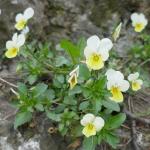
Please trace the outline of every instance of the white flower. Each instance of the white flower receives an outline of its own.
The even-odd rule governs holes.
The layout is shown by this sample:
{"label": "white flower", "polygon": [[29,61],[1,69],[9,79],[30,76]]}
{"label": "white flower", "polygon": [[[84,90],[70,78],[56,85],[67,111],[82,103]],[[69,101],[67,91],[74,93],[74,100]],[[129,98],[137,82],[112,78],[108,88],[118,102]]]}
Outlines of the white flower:
{"label": "white flower", "polygon": [[11,41],[7,41],[6,44],[6,46],[7,50],[5,54],[7,58],[11,58],[16,57],[16,56],[19,51],[20,47],[24,45],[25,41],[25,36],[22,34],[18,35],[16,32],[13,36]]}
{"label": "white flower", "polygon": [[82,129],[82,133],[87,137],[89,137],[97,134],[95,133],[98,132],[103,128],[105,123],[103,118],[102,118],[98,116],[95,117],[93,114],[89,113],[85,115],[84,115],[82,120],[80,122],[83,127],[84,125],[83,131]]}
{"label": "white flower", "polygon": [[137,91],[137,90],[141,89],[141,87],[143,83],[144,82],[140,79],[139,78],[139,73],[137,72],[132,74],[131,73],[128,77],[128,80],[131,82],[133,91]]}
{"label": "white flower", "polygon": [[84,50],[84,54],[86,58],[86,63],[89,68],[90,69],[97,70],[101,69],[104,65],[104,62],[108,59],[109,55],[109,51],[110,51],[113,45],[111,40],[107,38],[105,38],[101,40],[100,40],[98,36],[94,35],[92,36],[91,37],[87,39],[87,45]]}
{"label": "white flower", "polygon": [[145,27],[148,23],[148,21],[145,17],[144,14],[140,13],[141,14],[135,13],[134,12],[131,16],[132,24],[135,29],[136,32],[141,32]]}
{"label": "white flower", "polygon": [[71,71],[69,75],[70,77],[68,80],[68,81],[70,85],[71,90],[78,82],[77,83],[77,78],[79,75],[79,65],[72,71]]}
{"label": "white flower", "polygon": [[21,30],[24,29],[27,24],[27,21],[31,18],[33,17],[34,13],[34,12],[33,8],[27,8],[22,15],[22,13],[17,14],[16,17],[16,22],[15,27],[17,30]]}
{"label": "white flower", "polygon": [[122,21],[116,28],[112,36],[113,36],[114,41],[115,41],[119,38],[122,25]]}
{"label": "white flower", "polygon": [[27,26],[22,30],[21,34],[24,34],[26,36],[29,32],[30,31],[28,26]]}
{"label": "white flower", "polygon": [[123,96],[122,92],[126,92],[129,88],[129,82],[126,80],[124,80],[124,76],[120,71],[116,71],[112,69],[110,69],[106,72],[107,80],[108,80],[107,83],[107,89],[111,91],[112,95],[112,97],[110,99],[116,102],[122,102],[123,100]]}

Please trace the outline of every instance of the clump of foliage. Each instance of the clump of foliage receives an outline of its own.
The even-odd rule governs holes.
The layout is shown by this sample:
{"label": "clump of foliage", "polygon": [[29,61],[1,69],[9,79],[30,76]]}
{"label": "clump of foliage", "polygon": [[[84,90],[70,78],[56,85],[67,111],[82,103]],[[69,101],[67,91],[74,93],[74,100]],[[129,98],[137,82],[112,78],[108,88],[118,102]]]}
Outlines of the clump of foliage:
{"label": "clump of foliage", "polygon": [[[138,91],[141,87],[143,83],[139,76],[138,72],[130,74],[128,77],[128,81],[124,79],[124,75],[119,71],[114,70],[111,67],[107,68],[105,61],[107,61],[109,57],[109,52],[113,46],[113,42],[107,38],[100,40],[95,34],[86,40],[83,38],[79,39],[76,44],[75,44],[68,40],[62,40],[59,44],[55,46],[49,43],[43,43],[33,42],[29,44],[24,44],[27,38],[29,29],[27,27],[28,20],[33,16],[34,12],[32,8],[28,8],[23,14],[18,14],[16,17],[16,23],[15,28],[20,31],[24,29],[19,36],[16,32],[11,40],[6,43],[7,52],[4,54],[9,58],[13,58],[19,55],[21,59],[16,71],[21,74],[23,79],[23,82],[18,83],[16,93],[16,106],[18,110],[13,127],[17,128],[23,124],[32,120],[32,117],[35,112],[40,112],[45,113],[48,118],[54,122],[55,122],[58,129],[62,136],[66,135],[73,138],[76,138],[84,136],[83,145],[83,149],[88,150],[94,150],[97,144],[100,144],[103,140],[115,148],[119,142],[119,138],[117,135],[116,130],[122,125],[126,118],[126,114],[122,113],[120,108],[124,98],[123,93],[129,89],[130,83],[133,91]],[[115,42],[119,36],[121,25],[120,23],[113,34]],[[138,32],[144,29],[143,24],[138,25],[134,23],[134,27]]]}

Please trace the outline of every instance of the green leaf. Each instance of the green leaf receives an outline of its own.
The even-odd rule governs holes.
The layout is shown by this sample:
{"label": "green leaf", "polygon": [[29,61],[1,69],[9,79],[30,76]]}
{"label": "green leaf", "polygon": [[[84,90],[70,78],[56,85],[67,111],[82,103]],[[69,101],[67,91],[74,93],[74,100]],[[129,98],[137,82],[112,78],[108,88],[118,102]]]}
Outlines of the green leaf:
{"label": "green leaf", "polygon": [[61,114],[56,114],[53,112],[49,112],[51,111],[46,110],[46,114],[48,118],[54,121],[59,122],[61,119]]}
{"label": "green leaf", "polygon": [[78,47],[80,51],[80,55],[83,56],[84,53],[84,49],[86,45],[86,39],[83,37],[79,39],[77,43],[77,47]]}
{"label": "green leaf", "polygon": [[108,120],[107,121],[106,128],[113,129],[119,128],[121,124],[125,121],[126,117],[127,116],[123,113],[120,113],[114,116],[110,116]]}
{"label": "green leaf", "polygon": [[65,80],[65,79],[63,75],[57,75],[56,78],[59,82],[63,84]]}
{"label": "green leaf", "polygon": [[101,110],[102,102],[100,99],[94,99],[96,100],[92,100],[93,108],[94,114],[96,114]]}
{"label": "green leaf", "polygon": [[22,125],[23,124],[30,121],[32,118],[32,113],[30,112],[21,112],[17,114],[15,118],[14,127],[15,129],[19,127],[18,126]]}
{"label": "green leaf", "polygon": [[64,99],[63,103],[69,105],[76,105],[77,103],[76,99],[73,98],[75,97],[69,96],[65,96]]}
{"label": "green leaf", "polygon": [[86,80],[90,78],[91,74],[89,70],[85,64],[80,64],[79,67],[79,80]]}
{"label": "green leaf", "polygon": [[81,93],[82,91],[80,86],[75,86],[73,89],[69,90],[68,96],[69,94],[69,96]]}
{"label": "green leaf", "polygon": [[94,88],[99,89],[104,89],[106,85],[106,77],[103,77],[101,78],[97,81],[96,82]]}
{"label": "green leaf", "polygon": [[35,105],[35,108],[40,111],[44,111],[44,108],[42,104],[39,103]]}
{"label": "green leaf", "polygon": [[29,75],[27,79],[29,83],[31,86],[34,82],[35,84],[35,82],[37,79],[37,75],[30,75],[30,77]]}
{"label": "green leaf", "polygon": [[108,133],[106,134],[105,135],[105,141],[115,149],[116,149],[117,145],[118,144],[120,140],[119,141],[119,137],[118,137],[113,134],[109,133]]}
{"label": "green leaf", "polygon": [[71,42],[67,40],[62,40],[61,43],[61,47],[66,50],[66,51],[70,56],[74,64],[78,62],[77,61],[80,57],[80,51],[78,47],[76,46]]}
{"label": "green leaf", "polygon": [[99,145],[100,143],[101,145],[101,143],[103,139],[103,135],[101,134],[99,134],[97,140]]}
{"label": "green leaf", "polygon": [[80,125],[73,125],[71,129],[71,132],[74,137],[81,137],[83,135],[82,132],[83,127],[79,124]]}
{"label": "green leaf", "polygon": [[55,91],[51,89],[48,89],[45,93],[46,98],[49,100],[53,100],[55,97]]}
{"label": "green leaf", "polygon": [[59,56],[57,57],[56,57],[55,61],[56,67],[60,67],[64,65],[65,65],[69,66],[70,62],[69,64],[68,58],[67,60],[64,56]]}
{"label": "green leaf", "polygon": [[111,110],[119,112],[120,110],[119,104],[110,100],[103,100],[102,103],[107,109],[111,109]]}
{"label": "green leaf", "polygon": [[38,83],[40,84],[37,84],[35,88],[33,88],[34,97],[36,98],[37,97],[41,95],[47,90],[48,87],[49,86],[43,83]]}
{"label": "green leaf", "polygon": [[82,149],[85,150],[95,150],[97,144],[97,140],[96,136],[94,136],[87,138],[85,137],[83,142],[83,146]]}
{"label": "green leaf", "polygon": [[18,85],[18,88],[19,94],[23,95],[27,95],[27,88],[25,84],[19,82],[17,85]]}
{"label": "green leaf", "polygon": [[89,105],[89,101],[85,101],[81,103],[80,102],[79,109],[80,110],[86,110],[87,109]]}

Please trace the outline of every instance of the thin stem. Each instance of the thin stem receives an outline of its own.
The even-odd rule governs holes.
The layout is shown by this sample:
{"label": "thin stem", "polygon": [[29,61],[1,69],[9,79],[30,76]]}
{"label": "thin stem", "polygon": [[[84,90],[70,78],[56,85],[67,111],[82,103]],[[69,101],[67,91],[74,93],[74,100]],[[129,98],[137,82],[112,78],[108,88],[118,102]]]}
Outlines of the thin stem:
{"label": "thin stem", "polygon": [[10,86],[15,87],[13,88],[18,88],[18,86],[12,83],[7,81],[0,77],[0,81],[9,85]]}

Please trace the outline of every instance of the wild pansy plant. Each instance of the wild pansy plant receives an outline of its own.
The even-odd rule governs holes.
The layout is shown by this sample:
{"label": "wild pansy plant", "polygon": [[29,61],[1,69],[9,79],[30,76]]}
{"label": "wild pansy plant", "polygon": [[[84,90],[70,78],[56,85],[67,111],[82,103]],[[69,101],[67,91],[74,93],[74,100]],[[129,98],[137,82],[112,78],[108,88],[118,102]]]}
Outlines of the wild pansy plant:
{"label": "wild pansy plant", "polygon": [[136,13],[133,13],[131,16],[132,26],[133,26],[135,31],[137,32],[141,32],[146,26],[148,23],[148,21],[144,15],[145,14],[139,13],[140,14]]}
{"label": "wild pansy plant", "polygon": [[31,8],[27,8],[22,15],[22,13],[17,14],[16,17],[16,21],[15,28],[20,31],[21,30],[23,30],[26,26],[29,19],[33,17],[34,13],[34,10]]}
{"label": "wild pansy plant", "polygon": [[141,89],[141,87],[143,83],[144,82],[140,79],[139,78],[139,73],[137,72],[132,74],[131,73],[128,77],[128,79],[131,83],[133,92],[134,91],[139,91],[137,90]]}
{"label": "wild pansy plant", "polygon": [[[32,42],[29,44],[24,44],[27,39],[26,35],[29,31],[27,25],[27,21],[33,16],[34,12],[33,8],[28,8],[23,13],[16,16],[16,23],[15,27],[19,30],[22,30],[21,34],[15,33],[11,41],[6,42],[7,53],[5,53],[6,57],[11,58],[15,57],[19,52],[22,57],[16,71],[21,74],[23,78],[23,83],[18,83],[18,90],[14,92],[18,94],[15,100],[18,111],[15,118],[14,127],[17,128],[23,124],[31,121],[36,111],[37,112],[45,113],[48,118],[52,121],[62,136],[66,135],[73,139],[80,137],[84,137],[83,144],[83,150],[94,150],[97,144],[99,144],[104,141],[111,145],[115,149],[120,141],[116,131],[126,119],[126,115],[120,112],[120,104],[124,99],[123,92],[127,92],[129,88],[129,83],[121,72],[113,69],[107,69],[107,63],[105,63],[109,58],[109,53],[113,46],[112,40],[108,38],[99,39],[98,35],[93,35],[86,40],[83,38],[79,39],[76,45],[68,40],[62,40],[59,45],[54,46],[50,43]],[[128,80],[132,83],[132,88],[135,92],[140,89],[143,82],[137,78],[140,76],[136,73],[129,75]],[[121,24],[115,30],[114,42],[119,38],[121,28]],[[24,46],[21,51],[19,50],[22,45]]]}
{"label": "wild pansy plant", "polygon": [[95,35],[91,36],[91,37],[87,39],[87,44],[84,50],[84,54],[86,58],[86,63],[89,69],[98,70],[104,67],[104,62],[108,59],[109,55],[109,51],[112,49],[113,45],[112,41],[110,39],[106,38],[105,38],[101,40],[100,40],[98,36]]}
{"label": "wild pansy plant", "polygon": [[110,69],[106,72],[107,80],[108,80],[107,83],[107,89],[111,91],[112,95],[112,97],[110,97],[110,99],[116,102],[122,102],[123,100],[123,96],[122,92],[126,92],[129,88],[129,82],[126,80],[124,80],[124,76],[120,71],[116,71],[112,69]]}
{"label": "wild pansy plant", "polygon": [[15,33],[12,38],[12,40],[6,42],[6,46],[7,50],[5,54],[6,57],[8,58],[12,58],[16,57],[19,51],[21,46],[23,46],[25,42],[25,38],[24,34],[19,34],[19,35],[16,33]]}
{"label": "wild pansy plant", "polygon": [[104,122],[103,118],[102,118],[98,116],[95,117],[94,115],[89,113],[89,114],[84,115],[81,121],[81,125],[84,126],[84,130],[83,128],[82,133],[87,137],[88,137],[96,135],[96,132],[99,132],[103,127],[105,123]]}

